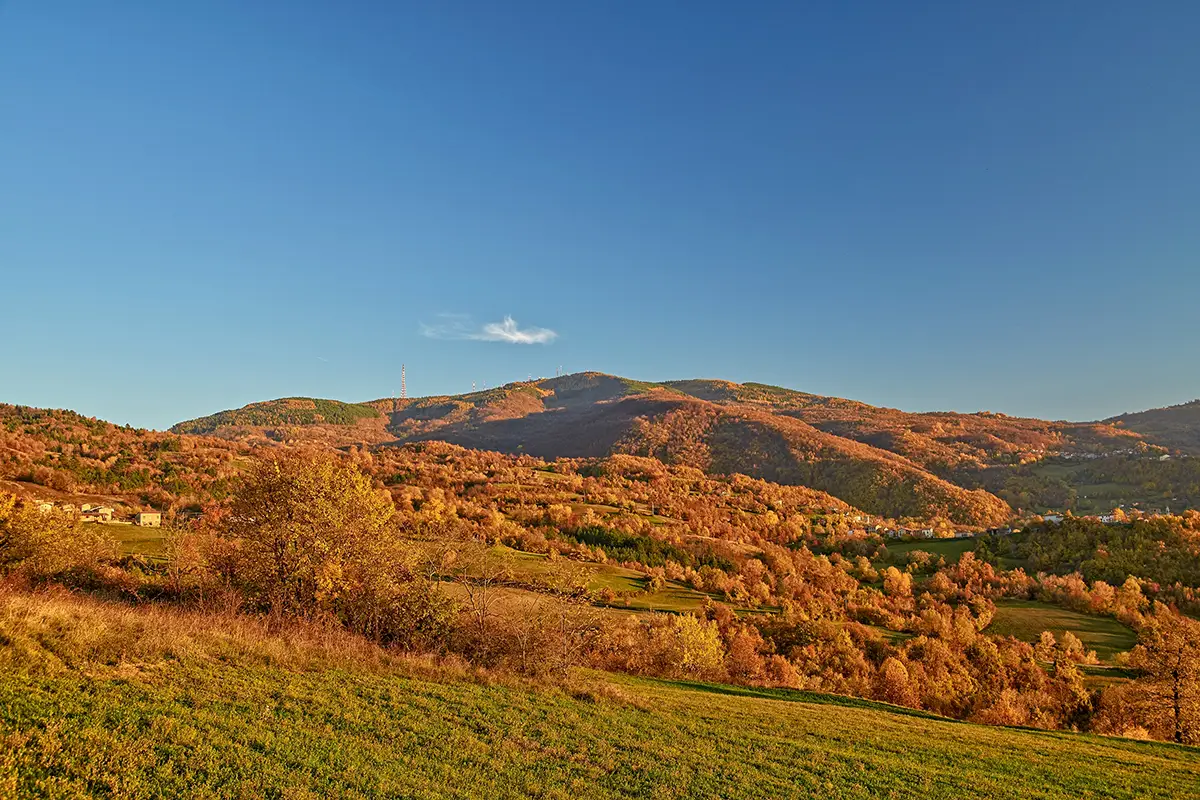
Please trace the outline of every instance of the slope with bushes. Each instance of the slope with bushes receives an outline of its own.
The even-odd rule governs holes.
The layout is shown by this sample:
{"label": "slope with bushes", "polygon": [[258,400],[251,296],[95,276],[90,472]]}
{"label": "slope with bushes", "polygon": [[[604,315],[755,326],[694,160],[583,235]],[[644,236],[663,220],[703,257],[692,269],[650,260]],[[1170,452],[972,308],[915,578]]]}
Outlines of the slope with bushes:
{"label": "slope with bushes", "polygon": [[165,510],[172,505],[200,507],[204,502],[226,495],[230,481],[251,449],[241,444],[208,437],[172,434],[117,425],[64,410],[51,410],[0,404],[0,475],[9,490],[28,496],[69,503],[94,502],[134,509],[149,506]]}
{"label": "slope with bushes", "polygon": [[356,639],[297,626],[279,632],[256,620],[129,608],[69,596],[8,594],[0,599],[0,794],[16,797],[107,796],[463,797],[646,798],[803,796],[949,798],[1174,798],[1200,793],[1200,750],[1172,745],[963,724],[887,705],[811,693],[652,680],[581,671],[564,684],[533,682],[426,659],[398,656]]}
{"label": "slope with bushes", "polygon": [[177,434],[211,435],[233,438],[252,438],[257,434],[276,440],[326,441],[336,445],[361,442],[376,442],[386,438],[386,416],[382,411],[370,405],[315,398],[292,397],[250,404],[238,409],[222,411],[208,416],[178,423],[170,431]]}
{"label": "slope with bushes", "polygon": [[1105,422],[1136,433],[1148,441],[1172,450],[1177,450],[1195,456],[1200,456],[1200,398],[1187,403],[1135,413],[1128,413],[1111,418]]}

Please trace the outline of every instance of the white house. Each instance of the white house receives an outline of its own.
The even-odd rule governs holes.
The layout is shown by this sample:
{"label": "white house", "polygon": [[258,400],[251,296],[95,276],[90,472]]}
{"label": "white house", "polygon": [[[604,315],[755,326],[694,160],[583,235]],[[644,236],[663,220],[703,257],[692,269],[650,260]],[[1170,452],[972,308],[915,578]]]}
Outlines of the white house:
{"label": "white house", "polygon": [[112,521],[114,510],[112,507],[103,506],[95,504],[84,504],[81,509],[81,516],[84,522],[102,522],[107,523]]}

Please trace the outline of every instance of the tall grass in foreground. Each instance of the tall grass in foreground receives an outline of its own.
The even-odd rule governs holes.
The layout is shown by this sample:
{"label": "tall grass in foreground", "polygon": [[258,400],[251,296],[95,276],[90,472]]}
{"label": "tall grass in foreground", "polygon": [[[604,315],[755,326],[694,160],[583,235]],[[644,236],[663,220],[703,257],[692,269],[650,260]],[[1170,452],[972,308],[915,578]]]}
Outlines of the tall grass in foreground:
{"label": "tall grass in foreground", "polygon": [[392,669],[428,662],[394,653],[337,627],[296,620],[276,621],[259,615],[184,609],[167,605],[109,603],[52,586],[36,592],[10,590],[0,586],[0,669],[46,675],[87,668],[165,662],[227,663],[291,670],[342,668],[364,670]]}

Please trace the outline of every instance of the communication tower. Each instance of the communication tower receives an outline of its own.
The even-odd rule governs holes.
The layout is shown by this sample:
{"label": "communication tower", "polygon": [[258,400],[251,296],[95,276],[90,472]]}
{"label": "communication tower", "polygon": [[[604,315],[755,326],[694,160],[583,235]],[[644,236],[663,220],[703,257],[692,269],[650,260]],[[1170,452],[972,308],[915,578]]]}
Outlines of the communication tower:
{"label": "communication tower", "polygon": [[407,399],[406,388],[406,368],[404,364],[402,364],[401,375],[401,380],[400,399]]}

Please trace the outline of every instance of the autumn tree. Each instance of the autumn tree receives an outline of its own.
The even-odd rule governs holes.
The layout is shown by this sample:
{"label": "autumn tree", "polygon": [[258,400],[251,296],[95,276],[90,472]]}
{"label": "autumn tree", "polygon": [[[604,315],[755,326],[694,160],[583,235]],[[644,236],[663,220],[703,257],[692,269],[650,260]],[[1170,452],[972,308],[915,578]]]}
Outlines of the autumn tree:
{"label": "autumn tree", "polygon": [[376,639],[407,644],[439,634],[446,626],[452,609],[434,585],[422,577],[419,553],[396,535],[393,504],[388,493],[375,489],[369,478],[356,467],[330,455],[300,452],[258,462],[239,484],[222,532],[236,544],[235,578],[251,603],[283,616],[334,617],[348,627]]}
{"label": "autumn tree", "polygon": [[603,614],[600,609],[578,598],[560,594],[552,595],[530,592],[501,611],[498,622],[489,632],[489,638],[502,645],[507,638],[512,663],[526,674],[556,673],[564,676],[570,667],[580,663],[603,624]]}
{"label": "autumn tree", "polygon": [[18,570],[34,580],[60,578],[68,573],[93,570],[102,563],[114,561],[117,555],[117,544],[101,525],[80,525],[76,515],[60,510],[44,511],[29,503],[22,503],[15,496],[0,493],[0,575]]}
{"label": "autumn tree", "polygon": [[665,672],[691,678],[707,678],[721,675],[725,653],[716,624],[687,614],[668,617],[664,624],[655,628],[654,644],[667,668]]}
{"label": "autumn tree", "polygon": [[1131,653],[1130,664],[1142,673],[1136,684],[1152,723],[1165,717],[1170,737],[1177,743],[1194,743],[1200,740],[1200,624],[1158,604],[1140,632],[1138,644]]}
{"label": "autumn tree", "polygon": [[874,689],[874,696],[881,700],[898,705],[911,706],[919,705],[908,671],[903,662],[894,657],[888,657],[880,666],[875,676]]}

